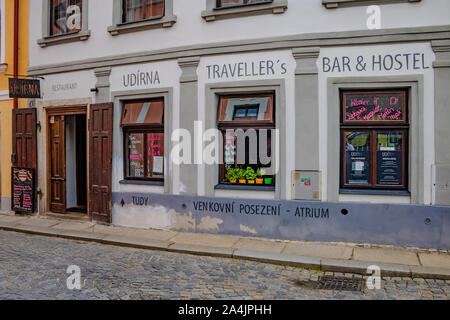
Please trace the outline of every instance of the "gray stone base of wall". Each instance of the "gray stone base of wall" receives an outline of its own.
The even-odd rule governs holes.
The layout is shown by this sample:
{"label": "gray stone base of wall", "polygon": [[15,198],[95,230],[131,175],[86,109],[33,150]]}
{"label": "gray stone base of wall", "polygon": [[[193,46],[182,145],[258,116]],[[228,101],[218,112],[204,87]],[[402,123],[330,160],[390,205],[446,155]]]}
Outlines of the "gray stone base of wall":
{"label": "gray stone base of wall", "polygon": [[5,213],[12,213],[11,208],[11,197],[1,196],[0,199],[0,212]]}

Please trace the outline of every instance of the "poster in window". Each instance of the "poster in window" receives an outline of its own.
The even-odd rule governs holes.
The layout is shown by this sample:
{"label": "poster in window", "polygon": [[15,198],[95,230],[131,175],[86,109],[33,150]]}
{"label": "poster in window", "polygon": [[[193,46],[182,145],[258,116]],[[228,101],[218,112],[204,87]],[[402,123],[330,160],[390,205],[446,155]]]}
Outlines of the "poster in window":
{"label": "poster in window", "polygon": [[361,121],[365,122],[374,121],[378,121],[397,122],[406,120],[405,109],[405,92],[400,91],[396,92],[368,92],[370,93],[347,92],[343,94],[344,106],[344,122],[350,122]]}
{"label": "poster in window", "polygon": [[370,149],[370,132],[358,132],[348,131],[344,133],[345,137],[345,156],[346,176],[345,183],[349,185],[367,185],[371,184],[371,173],[370,158],[371,154]]}
{"label": "poster in window", "polygon": [[377,134],[377,153],[376,157],[377,165],[377,185],[389,185],[393,186],[398,185],[402,185],[403,173],[402,145],[403,137],[403,132],[381,132]]}
{"label": "poster in window", "polygon": [[129,158],[129,177],[144,177],[144,133],[130,133],[128,136]]}
{"label": "poster in window", "polygon": [[164,169],[163,165],[164,163],[164,133],[147,133],[147,146],[148,150],[147,165],[147,177],[161,178],[163,177]]}

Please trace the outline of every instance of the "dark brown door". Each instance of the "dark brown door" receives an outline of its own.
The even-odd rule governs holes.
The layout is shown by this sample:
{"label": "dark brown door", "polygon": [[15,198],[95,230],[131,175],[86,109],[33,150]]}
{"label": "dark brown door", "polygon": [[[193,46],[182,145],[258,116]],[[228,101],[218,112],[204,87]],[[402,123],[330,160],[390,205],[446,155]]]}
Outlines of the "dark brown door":
{"label": "dark brown door", "polygon": [[13,166],[37,169],[37,154],[36,131],[36,108],[19,108],[17,109],[13,109],[13,147],[12,160]]}
{"label": "dark brown door", "polygon": [[112,176],[112,153],[113,103],[107,103],[105,104],[95,104],[90,106],[89,135],[89,216],[94,220],[106,223],[111,223],[111,198]]}
{"label": "dark brown door", "polygon": [[66,163],[65,140],[65,117],[62,115],[53,115],[49,117],[49,131],[50,141],[49,145],[50,173],[50,209],[52,212],[65,213],[66,209]]}

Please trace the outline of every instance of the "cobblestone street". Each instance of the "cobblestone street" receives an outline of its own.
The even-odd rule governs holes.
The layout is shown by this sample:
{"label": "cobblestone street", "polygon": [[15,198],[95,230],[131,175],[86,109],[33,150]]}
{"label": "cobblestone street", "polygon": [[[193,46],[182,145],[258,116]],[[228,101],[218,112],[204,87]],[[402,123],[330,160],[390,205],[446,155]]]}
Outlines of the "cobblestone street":
{"label": "cobblestone street", "polygon": [[[11,232],[0,231],[0,299],[443,299],[447,300],[450,296],[450,281],[400,278],[383,278],[381,290],[367,290],[361,292],[314,290],[299,286],[296,280],[315,280],[324,273],[316,271],[233,259],[205,257],[173,253],[108,246],[100,244],[28,235]],[[77,265],[81,268],[82,290],[67,290],[66,281],[69,276],[66,272],[69,265]],[[353,275],[334,274],[342,276],[357,276]]]}

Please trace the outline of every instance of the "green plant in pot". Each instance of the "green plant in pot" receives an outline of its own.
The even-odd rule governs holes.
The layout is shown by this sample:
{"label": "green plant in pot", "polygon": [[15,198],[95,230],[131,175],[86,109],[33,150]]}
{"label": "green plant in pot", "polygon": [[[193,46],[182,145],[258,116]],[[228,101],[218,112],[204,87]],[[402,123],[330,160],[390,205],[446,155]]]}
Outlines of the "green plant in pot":
{"label": "green plant in pot", "polygon": [[256,182],[256,184],[263,184],[264,180],[262,177],[263,175],[262,173],[263,169],[259,168],[258,168],[256,172],[256,176],[257,175],[255,180]]}
{"label": "green plant in pot", "polygon": [[[273,178],[271,177],[268,177],[264,178],[264,183],[267,185],[271,185],[273,180]],[[267,172],[263,169],[260,169],[260,171],[261,177],[265,175],[266,173]]]}
{"label": "green plant in pot", "polygon": [[239,181],[240,184],[245,184],[246,182],[246,170],[245,170],[241,168],[237,168],[236,171],[237,169],[237,177]]}
{"label": "green plant in pot", "polygon": [[254,169],[250,167],[246,167],[248,168],[245,171],[245,175],[248,184],[255,184],[255,180],[257,176],[257,174],[254,170]]}
{"label": "green plant in pot", "polygon": [[238,176],[238,168],[228,168],[226,174],[225,173],[225,178],[231,183],[236,183]]}

